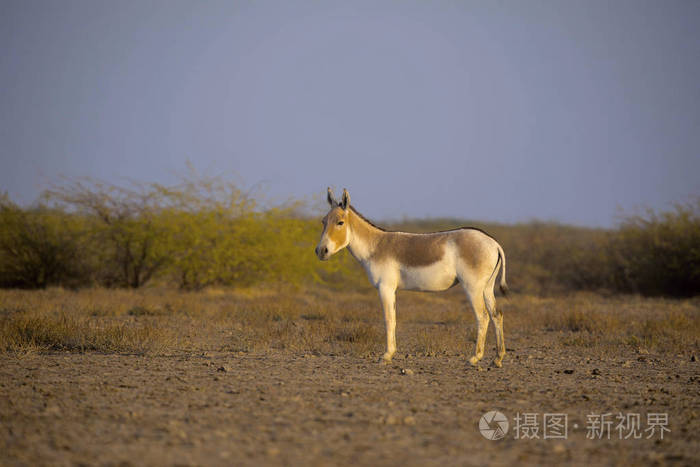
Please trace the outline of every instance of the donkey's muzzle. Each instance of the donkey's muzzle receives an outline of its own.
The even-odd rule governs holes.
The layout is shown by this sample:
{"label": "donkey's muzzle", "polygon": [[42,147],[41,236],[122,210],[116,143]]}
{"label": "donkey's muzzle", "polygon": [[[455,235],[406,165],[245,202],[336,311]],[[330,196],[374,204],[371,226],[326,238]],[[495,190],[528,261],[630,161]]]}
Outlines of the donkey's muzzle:
{"label": "donkey's muzzle", "polygon": [[326,247],[320,248],[322,247],[316,247],[315,252],[317,256],[320,260],[324,260],[328,259],[328,248]]}

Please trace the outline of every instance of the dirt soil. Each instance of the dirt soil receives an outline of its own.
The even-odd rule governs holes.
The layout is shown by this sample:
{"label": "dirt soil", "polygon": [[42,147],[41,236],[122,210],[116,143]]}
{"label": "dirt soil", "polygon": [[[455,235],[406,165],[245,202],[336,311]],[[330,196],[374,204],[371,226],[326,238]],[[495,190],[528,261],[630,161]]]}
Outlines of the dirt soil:
{"label": "dirt soil", "polygon": [[[56,353],[0,356],[0,465],[493,465],[573,463],[599,465],[659,464],[700,465],[700,374],[697,363],[686,356],[671,357],[633,352],[615,357],[592,357],[583,355],[580,348],[562,346],[544,332],[540,335],[512,336],[503,368],[488,368],[489,350],[480,371],[467,365],[465,357],[397,357],[390,366],[359,357],[286,353],[211,353],[165,357],[85,353]],[[501,440],[487,440],[479,430],[479,418],[491,409],[503,412],[510,426]],[[545,413],[567,414],[566,439],[543,439]],[[640,439],[620,439],[617,415],[640,414]],[[610,440],[603,429],[602,439],[589,439],[592,416],[611,413]],[[649,432],[648,414],[668,414],[662,440],[659,429]],[[527,424],[524,414],[535,414],[539,439],[521,439]],[[521,416],[520,429],[515,427],[517,413]]]}

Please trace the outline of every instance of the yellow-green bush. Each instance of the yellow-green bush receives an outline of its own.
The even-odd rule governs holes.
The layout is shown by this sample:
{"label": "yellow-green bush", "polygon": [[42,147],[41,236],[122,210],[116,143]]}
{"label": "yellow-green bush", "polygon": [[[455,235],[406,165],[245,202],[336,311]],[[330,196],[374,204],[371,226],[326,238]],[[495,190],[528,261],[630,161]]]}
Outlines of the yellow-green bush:
{"label": "yellow-green bush", "polygon": [[81,243],[82,221],[79,217],[68,215],[62,211],[40,205],[23,210],[5,196],[0,198],[0,286],[9,287],[30,288],[45,287],[52,284],[75,285],[85,284],[89,281],[83,255],[79,255],[79,244]]}
{"label": "yellow-green bush", "polygon": [[649,295],[691,296],[700,294],[700,197],[694,203],[677,204],[673,211],[657,213],[650,210],[645,215],[628,217],[622,222],[611,243],[611,255],[613,259],[617,289]]}
{"label": "yellow-green bush", "polygon": [[99,284],[104,286],[137,288],[153,282],[194,290],[213,285],[248,286],[263,282],[283,282],[295,284],[311,281],[358,280],[358,266],[352,266],[346,253],[331,262],[320,263],[312,252],[320,234],[318,221],[298,214],[298,204],[261,209],[256,202],[233,185],[216,178],[199,178],[168,187],[156,184],[137,184],[127,187],[119,187],[87,179],[49,190],[44,197],[48,205],[24,210],[4,198],[0,204],[0,286],[41,288],[50,285],[78,285]]}

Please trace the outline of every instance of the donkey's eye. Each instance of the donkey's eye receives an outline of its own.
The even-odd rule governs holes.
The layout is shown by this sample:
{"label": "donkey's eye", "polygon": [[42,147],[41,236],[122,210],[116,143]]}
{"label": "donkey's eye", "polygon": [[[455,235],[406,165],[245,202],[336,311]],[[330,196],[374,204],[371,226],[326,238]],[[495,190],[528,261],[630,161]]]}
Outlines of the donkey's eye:
{"label": "donkey's eye", "polygon": [[344,222],[343,221],[339,221],[337,225],[339,225],[339,226],[344,224]]}

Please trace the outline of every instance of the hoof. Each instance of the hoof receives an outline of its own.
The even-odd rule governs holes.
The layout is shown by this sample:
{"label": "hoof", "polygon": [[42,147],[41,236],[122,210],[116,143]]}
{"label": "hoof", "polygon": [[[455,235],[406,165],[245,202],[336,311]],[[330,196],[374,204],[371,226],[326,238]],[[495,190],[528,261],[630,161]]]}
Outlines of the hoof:
{"label": "hoof", "polygon": [[492,363],[494,367],[499,368],[503,367],[502,366],[502,360],[500,359],[494,359]]}
{"label": "hoof", "polygon": [[385,353],[380,359],[379,363],[387,364],[391,363],[393,355],[388,353]]}
{"label": "hoof", "polygon": [[469,363],[473,366],[478,366],[479,359],[475,356],[474,356],[469,359]]}

